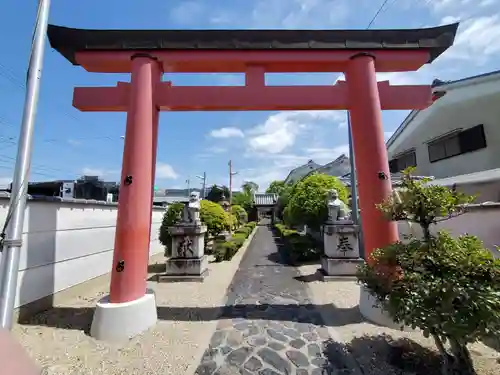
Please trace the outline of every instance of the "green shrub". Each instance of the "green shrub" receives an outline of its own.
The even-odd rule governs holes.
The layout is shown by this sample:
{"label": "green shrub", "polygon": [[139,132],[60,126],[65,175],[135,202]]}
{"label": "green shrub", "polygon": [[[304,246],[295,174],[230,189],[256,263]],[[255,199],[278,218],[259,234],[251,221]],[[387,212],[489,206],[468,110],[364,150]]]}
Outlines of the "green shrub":
{"label": "green shrub", "polygon": [[227,241],[216,241],[214,245],[215,249],[214,254],[216,262],[220,262],[226,260],[231,260],[241,247],[252,232],[253,228],[255,228],[256,224],[255,222],[251,222],[246,224],[240,228],[233,234],[231,239]]}
{"label": "green shrub", "polygon": [[288,228],[282,224],[275,224],[275,228],[282,239],[292,263],[314,261],[319,260],[322,253],[322,246],[309,235],[301,235],[296,230]]}
{"label": "green shrub", "polygon": [[[230,230],[231,226],[231,218],[223,209],[219,204],[206,200],[202,200],[200,210],[200,219],[207,227],[208,234],[204,237],[207,242],[208,235],[216,236],[225,230]],[[159,238],[160,242],[165,248],[165,252],[166,256],[171,256],[171,238],[168,232],[168,228],[176,224],[180,218],[184,207],[184,203],[175,203],[169,206],[163,217],[159,232]]]}
{"label": "green shrub", "polygon": [[252,229],[252,230],[256,227],[257,223],[254,221],[250,221],[252,222],[248,222],[248,223],[244,225],[246,226]]}
{"label": "green shrub", "polygon": [[162,221],[159,231],[159,240],[161,244],[165,247],[165,256],[171,256],[172,252],[171,245],[171,237],[168,231],[168,227],[170,227],[174,225],[180,220],[180,216],[182,213],[184,205],[183,203],[175,203],[170,205],[164,214]]}
{"label": "green shrub", "polygon": [[235,231],[235,234],[245,234],[247,237],[252,231],[253,230],[249,227],[244,226]]}
{"label": "green shrub", "polygon": [[494,258],[477,237],[465,235],[454,238],[444,231],[440,231],[435,235],[431,235],[430,225],[463,211],[463,203],[471,202],[472,198],[442,186],[429,185],[430,180],[418,181],[413,179],[410,170],[405,171],[402,183],[402,193],[383,202],[379,207],[388,218],[394,220],[408,220],[421,224],[424,234],[422,238],[409,237],[406,243],[398,242],[374,251],[369,261],[358,268],[358,279],[397,323],[421,329],[426,337],[432,336],[443,359],[442,374],[475,374],[467,344],[500,334],[500,260]]}
{"label": "green shrub", "polygon": [[347,203],[348,191],[345,185],[336,177],[315,173],[298,182],[293,188],[290,194],[288,204],[284,212],[285,222],[291,225],[306,225],[313,229],[318,230],[323,223],[327,220],[328,214],[326,199],[328,191],[332,189],[336,189],[339,197],[343,202]]}
{"label": "green shrub", "polygon": [[242,246],[248,236],[249,235],[243,234],[234,234],[231,239],[231,241],[235,243],[238,247],[238,248]]}
{"label": "green shrub", "polygon": [[247,223],[248,219],[248,215],[246,211],[242,206],[238,205],[232,205],[231,209],[231,213],[236,217],[237,226],[239,227]]}
{"label": "green shrub", "polygon": [[200,217],[202,221],[207,227],[209,234],[215,237],[225,230],[230,230],[231,226],[231,219],[230,217],[219,204],[212,202],[208,200],[201,200]]}
{"label": "green shrub", "polygon": [[239,249],[238,245],[233,241],[227,241],[219,243],[218,242],[215,252],[215,261],[217,262],[228,261],[232,259]]}

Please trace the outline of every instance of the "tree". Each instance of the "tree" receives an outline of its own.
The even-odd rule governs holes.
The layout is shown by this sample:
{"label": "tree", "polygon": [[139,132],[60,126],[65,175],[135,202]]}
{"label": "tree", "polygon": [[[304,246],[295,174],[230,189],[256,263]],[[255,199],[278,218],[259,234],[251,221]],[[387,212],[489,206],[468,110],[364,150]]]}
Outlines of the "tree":
{"label": "tree", "polygon": [[231,230],[232,219],[230,214],[224,211],[224,209],[219,204],[206,200],[200,200],[200,218],[203,223],[207,226],[208,233],[213,236],[216,236],[225,230]]}
{"label": "tree", "polygon": [[[207,227],[208,233],[213,236],[216,236],[225,230],[231,230],[232,218],[230,214],[225,212],[219,204],[206,200],[200,200],[200,219]],[[182,212],[184,208],[184,203],[175,203],[169,206],[163,217],[162,223],[159,230],[159,240],[166,250],[165,252],[167,256],[171,256],[171,237],[167,229],[180,221]]]}
{"label": "tree", "polygon": [[500,260],[494,258],[477,237],[464,235],[454,238],[445,231],[438,231],[436,235],[431,234],[431,225],[464,212],[465,206],[474,199],[443,186],[429,185],[430,180],[416,180],[412,178],[412,168],[404,171],[401,191],[377,206],[389,220],[406,220],[417,223],[422,227],[423,234],[420,238],[409,236],[406,242],[398,242],[374,251],[369,261],[358,268],[358,279],[397,323],[421,329],[426,337],[432,336],[443,359],[442,375],[457,374],[469,375],[476,374],[467,345],[481,339],[500,333]]}
{"label": "tree", "polygon": [[341,200],[347,202],[348,191],[346,187],[337,177],[316,173],[307,177],[296,183],[290,193],[289,201],[285,210],[288,224],[295,225],[306,225],[314,229],[318,230],[323,223],[327,220],[328,214],[326,199],[328,191],[332,189],[336,189]]}
{"label": "tree", "polygon": [[159,240],[161,244],[165,247],[165,256],[171,256],[171,237],[168,231],[168,228],[174,225],[179,221],[184,207],[183,203],[178,202],[170,205],[164,214],[161,225],[159,231]]}
{"label": "tree", "polygon": [[216,203],[221,202],[223,197],[223,195],[225,199],[229,199],[229,189],[225,186],[223,186],[213,185],[208,193],[206,197],[206,199]]}
{"label": "tree", "polygon": [[232,200],[232,204],[234,205],[238,205],[244,208],[247,212],[247,213],[252,209],[253,205],[253,195],[250,195],[244,192],[235,192],[233,195]]}
{"label": "tree", "polygon": [[232,205],[231,209],[231,213],[236,217],[238,226],[240,226],[248,222],[248,215],[246,211],[242,206],[238,205]]}
{"label": "tree", "polygon": [[285,184],[281,193],[278,198],[277,205],[277,215],[280,219],[284,220],[285,215],[284,213],[285,209],[287,206],[291,195],[296,185],[296,183],[287,183],[289,184]]}
{"label": "tree", "polygon": [[243,185],[242,186],[242,191],[246,194],[251,196],[258,191],[259,187],[259,185],[254,182],[250,181],[245,181]]}
{"label": "tree", "polygon": [[266,190],[266,193],[271,193],[276,194],[279,196],[281,195],[285,188],[285,182],[282,180],[274,180],[276,181],[272,181],[269,186]]}

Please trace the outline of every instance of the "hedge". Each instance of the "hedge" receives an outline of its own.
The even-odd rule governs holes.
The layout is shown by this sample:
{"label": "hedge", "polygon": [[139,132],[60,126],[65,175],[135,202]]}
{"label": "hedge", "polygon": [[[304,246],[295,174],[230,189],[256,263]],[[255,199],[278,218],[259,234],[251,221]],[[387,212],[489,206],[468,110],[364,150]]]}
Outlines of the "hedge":
{"label": "hedge", "polygon": [[289,228],[285,225],[281,224],[275,224],[274,226],[285,247],[287,259],[292,264],[312,261],[316,261],[320,259],[322,252],[322,246],[313,238],[309,235],[302,235],[295,230]]}
{"label": "hedge", "polygon": [[241,247],[247,238],[248,238],[257,224],[254,222],[249,222],[241,227],[235,232],[230,240],[226,241],[216,241],[215,244],[214,257],[215,255],[215,262],[220,262],[224,261],[231,260]]}

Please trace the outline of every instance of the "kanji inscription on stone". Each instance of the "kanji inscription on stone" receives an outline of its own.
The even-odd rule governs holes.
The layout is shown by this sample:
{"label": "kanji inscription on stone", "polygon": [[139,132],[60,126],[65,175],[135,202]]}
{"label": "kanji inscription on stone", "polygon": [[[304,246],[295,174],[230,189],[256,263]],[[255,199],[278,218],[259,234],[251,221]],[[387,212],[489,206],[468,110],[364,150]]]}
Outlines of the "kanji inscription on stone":
{"label": "kanji inscription on stone", "polygon": [[354,250],[349,240],[349,237],[345,235],[341,234],[339,234],[338,238],[337,251],[339,251],[343,253],[343,255],[346,255],[346,253]]}

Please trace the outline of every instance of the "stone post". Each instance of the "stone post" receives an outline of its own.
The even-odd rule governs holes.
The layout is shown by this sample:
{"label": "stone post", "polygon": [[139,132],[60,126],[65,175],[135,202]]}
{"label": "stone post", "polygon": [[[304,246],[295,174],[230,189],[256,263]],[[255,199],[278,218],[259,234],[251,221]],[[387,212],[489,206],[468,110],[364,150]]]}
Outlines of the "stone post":
{"label": "stone post", "polygon": [[[158,276],[159,282],[178,281],[203,281],[208,274],[208,257],[204,254],[206,226],[204,226],[199,218],[199,200],[195,197],[186,204],[181,222],[169,228],[168,229],[171,239],[171,251],[172,255],[166,262],[166,273]],[[193,196],[199,193],[192,193]]]}
{"label": "stone post", "polygon": [[360,258],[358,237],[359,231],[359,226],[348,220],[326,223],[323,228],[324,232],[324,254],[321,260],[321,267],[320,271],[325,282],[331,279],[338,279],[339,277],[354,276],[356,275],[357,266],[364,261]]}

